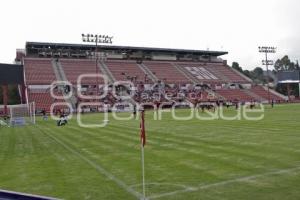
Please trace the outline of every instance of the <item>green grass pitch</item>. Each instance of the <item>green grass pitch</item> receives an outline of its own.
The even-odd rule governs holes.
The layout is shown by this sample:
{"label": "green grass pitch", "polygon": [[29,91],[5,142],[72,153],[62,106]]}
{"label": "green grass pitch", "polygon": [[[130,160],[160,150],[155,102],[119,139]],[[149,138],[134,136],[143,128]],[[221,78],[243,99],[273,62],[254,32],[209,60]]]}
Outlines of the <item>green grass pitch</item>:
{"label": "green grass pitch", "polygon": [[[164,112],[162,121],[153,120],[151,111],[146,112],[146,125],[147,143],[145,147],[146,195],[149,199],[155,199],[222,200],[245,200],[271,200],[300,200],[300,104],[291,105],[276,105],[274,109],[267,107],[265,111],[265,118],[260,121],[237,120],[233,121],[216,120],[212,121],[200,121],[196,119],[185,121],[176,121],[172,119],[170,114]],[[108,127],[100,128],[80,128],[73,118],[66,127],[56,127],[55,120],[42,121],[38,116],[36,126],[9,128],[0,127],[0,188],[3,189],[49,196],[65,199],[105,199],[109,200],[116,199],[127,200],[140,198],[142,193],[141,178],[141,162],[139,138],[139,120],[119,121],[112,119],[110,114]],[[102,114],[85,114],[82,121],[86,123],[102,122]],[[176,110],[177,114],[183,116],[188,115],[189,110]],[[225,114],[232,115],[235,109],[226,110]],[[124,113],[119,116],[128,116]]]}

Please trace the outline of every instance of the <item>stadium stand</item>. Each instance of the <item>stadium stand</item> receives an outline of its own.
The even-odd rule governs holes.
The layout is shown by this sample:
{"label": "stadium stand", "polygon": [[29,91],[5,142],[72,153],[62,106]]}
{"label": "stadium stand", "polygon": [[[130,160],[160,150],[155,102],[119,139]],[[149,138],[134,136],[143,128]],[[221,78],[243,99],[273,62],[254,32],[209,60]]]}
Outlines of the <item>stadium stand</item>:
{"label": "stadium stand", "polygon": [[[265,89],[261,86],[251,86],[253,87],[249,90],[252,92],[265,99],[268,99],[269,97],[267,90]],[[279,101],[284,101],[284,99],[279,96],[275,95],[274,93],[270,92],[270,100],[273,100],[279,102],[277,101],[281,102]]]}
{"label": "stadium stand", "polygon": [[[94,74],[96,73],[101,74],[99,67],[96,71],[96,65],[94,60],[86,59],[60,59],[60,62],[61,64],[67,79],[70,82],[74,85],[76,85],[78,77],[83,74]],[[96,83],[95,79],[89,78],[85,78],[82,80],[82,84],[89,85],[95,85]],[[103,79],[99,78],[98,81],[99,84],[103,84],[104,83]]]}
{"label": "stadium stand", "polygon": [[145,82],[145,73],[140,69],[135,61],[108,61],[104,62],[114,77],[116,81],[127,81],[129,80],[135,83],[140,82]]}
{"label": "stadium stand", "polygon": [[217,93],[221,95],[225,99],[229,101],[233,101],[237,100],[242,101],[249,101],[247,102],[255,101],[255,99],[251,96],[244,92],[243,90],[239,89],[219,89],[221,90],[216,90]]}
{"label": "stadium stand", "polygon": [[151,70],[151,71],[158,79],[167,83],[182,83],[180,84],[192,83],[191,80],[188,79],[173,66],[172,63],[168,62],[155,62],[147,61],[143,63],[147,68]]}
{"label": "stadium stand", "polygon": [[24,64],[25,68],[24,67],[25,77],[25,83],[28,85],[50,85],[53,81],[57,80],[54,73],[51,62],[51,59],[43,58],[27,58],[27,56],[24,60]]}
{"label": "stadium stand", "polygon": [[228,82],[235,83],[249,83],[249,80],[247,80],[238,74],[233,70],[229,67],[223,63],[201,63],[197,62],[195,63],[181,63],[175,64],[178,66],[184,69],[194,76],[200,81],[206,83],[221,83],[219,82],[228,83]]}
{"label": "stadium stand", "polygon": [[[186,100],[197,101],[215,101],[219,100],[226,101],[239,101],[243,102],[252,101],[266,101],[268,98],[268,92],[261,86],[254,86],[251,80],[228,66],[227,63],[218,57],[228,52],[222,52],[187,50],[132,47],[104,46],[100,46],[106,57],[105,59],[98,60],[97,66],[96,64],[95,57],[91,56],[95,50],[90,46],[86,46],[70,44],[33,43],[29,42],[25,45],[27,54],[23,60],[26,86],[34,86],[38,89],[40,85],[49,86],[54,80],[66,80],[72,83],[75,88],[81,88],[82,95],[95,95],[103,92],[103,79],[87,78],[82,81],[81,86],[77,85],[77,79],[79,75],[84,74],[96,74],[95,73],[107,75],[111,84],[114,81],[132,81],[137,89],[134,95],[134,100],[141,102],[174,101],[178,100],[182,101]],[[45,90],[40,91],[27,89],[28,97],[28,101],[35,101],[37,109],[44,109],[48,111],[51,104],[58,101],[50,96],[49,91]],[[56,55],[70,55],[53,58],[48,58],[50,48],[64,50],[67,52],[61,52]],[[109,104],[123,101],[112,95],[110,91],[108,96],[101,100]],[[73,107],[76,103],[85,102],[91,102],[96,101],[84,99],[74,96],[72,103]],[[272,91],[270,98],[278,102],[285,100],[281,96]],[[234,88],[228,87],[232,84],[237,86]],[[97,89],[96,84],[98,83],[101,90]],[[42,53],[47,45],[47,52]],[[199,58],[191,61],[190,57]],[[203,85],[198,89],[197,84]],[[81,56],[77,56],[79,51]],[[159,57],[159,54],[164,55]]]}

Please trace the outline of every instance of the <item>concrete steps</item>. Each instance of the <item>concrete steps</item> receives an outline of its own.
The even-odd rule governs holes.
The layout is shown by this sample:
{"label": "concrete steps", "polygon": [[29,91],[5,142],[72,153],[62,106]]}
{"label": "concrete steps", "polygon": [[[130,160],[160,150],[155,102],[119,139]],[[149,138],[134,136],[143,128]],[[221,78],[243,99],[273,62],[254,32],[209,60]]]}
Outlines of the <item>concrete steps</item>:
{"label": "concrete steps", "polygon": [[180,72],[188,79],[194,84],[200,83],[200,80],[199,80],[191,74],[184,69],[185,68],[180,67],[173,63],[171,64]]}
{"label": "concrete steps", "polygon": [[111,84],[115,82],[116,80],[115,78],[110,71],[107,66],[103,61],[100,61],[98,66],[102,74],[106,75],[108,79],[109,83],[111,83]]}
{"label": "concrete steps", "polygon": [[147,76],[154,82],[152,83],[158,82],[159,79],[155,76],[147,66],[143,64],[138,64],[138,66],[146,75],[147,73]]}
{"label": "concrete steps", "polygon": [[267,101],[268,100],[260,96],[249,90],[245,89],[241,90],[248,95],[252,97],[253,97],[253,99],[263,102]]}
{"label": "concrete steps", "polygon": [[[64,70],[59,60],[54,60],[54,59],[51,61],[52,65],[57,81],[68,81],[64,72]],[[65,101],[72,105],[72,109],[76,109],[76,106],[77,100],[75,96],[75,93],[78,92],[74,90],[74,86],[73,89],[73,95],[69,98],[67,98],[68,96],[63,85],[62,85],[57,88],[62,92],[62,93],[64,97]]]}

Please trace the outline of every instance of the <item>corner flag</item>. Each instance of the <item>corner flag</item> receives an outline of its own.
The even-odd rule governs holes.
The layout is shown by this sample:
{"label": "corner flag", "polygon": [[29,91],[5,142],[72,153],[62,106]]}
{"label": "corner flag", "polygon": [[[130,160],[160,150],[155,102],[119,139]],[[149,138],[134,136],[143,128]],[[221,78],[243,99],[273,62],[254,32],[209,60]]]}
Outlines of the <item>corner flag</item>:
{"label": "corner flag", "polygon": [[141,114],[140,129],[141,146],[141,153],[142,169],[142,178],[143,200],[146,200],[145,183],[145,174],[144,157],[144,147],[146,143],[146,139],[145,126],[145,114],[144,110],[145,109],[141,110]]}
{"label": "corner flag", "polygon": [[145,126],[144,109],[141,113],[141,117],[140,128],[141,129],[140,132],[141,142],[143,146],[144,147],[146,143],[146,139]]}

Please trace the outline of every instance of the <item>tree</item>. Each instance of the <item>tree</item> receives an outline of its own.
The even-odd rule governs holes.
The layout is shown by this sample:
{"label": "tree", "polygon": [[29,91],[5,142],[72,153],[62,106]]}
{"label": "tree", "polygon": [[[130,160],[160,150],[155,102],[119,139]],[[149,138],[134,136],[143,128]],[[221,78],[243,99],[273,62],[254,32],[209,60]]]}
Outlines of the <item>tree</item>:
{"label": "tree", "polygon": [[299,70],[299,65],[297,61],[296,65],[293,61],[292,63],[291,61],[287,55],[286,55],[282,58],[277,60],[275,63],[274,67],[276,71],[287,71],[296,70],[298,68]]}
{"label": "tree", "polygon": [[248,70],[244,70],[243,73],[245,75],[250,78],[251,78],[251,72]]}
{"label": "tree", "polygon": [[295,69],[297,70],[300,70],[300,65],[299,67],[298,59],[295,65]]}
{"label": "tree", "polygon": [[260,67],[256,67],[251,73],[251,75],[252,79],[257,81],[258,82],[265,82],[264,73],[263,69]]}
{"label": "tree", "polygon": [[240,72],[246,76],[250,78],[251,78],[251,75],[249,71],[247,70],[243,70],[241,66],[240,67],[238,62],[233,62],[232,64],[232,68]]}
{"label": "tree", "polygon": [[243,73],[243,69],[239,66],[239,63],[235,62],[232,63],[232,68],[242,73]]}

